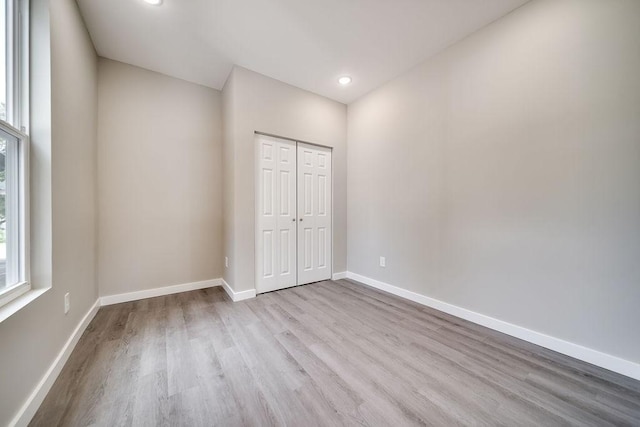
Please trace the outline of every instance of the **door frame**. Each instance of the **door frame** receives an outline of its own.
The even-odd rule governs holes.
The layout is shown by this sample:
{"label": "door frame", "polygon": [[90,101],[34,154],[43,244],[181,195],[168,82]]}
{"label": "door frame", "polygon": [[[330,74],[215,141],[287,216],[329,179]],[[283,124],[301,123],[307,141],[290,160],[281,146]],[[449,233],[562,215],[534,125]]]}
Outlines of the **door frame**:
{"label": "door frame", "polygon": [[[334,166],[333,147],[321,144],[259,131],[254,131],[253,149],[254,153],[253,169],[254,177],[254,272],[254,287],[257,294],[266,292],[259,292],[258,287],[259,280],[258,257],[258,253],[259,247],[258,243],[259,223],[259,196],[260,174],[257,172],[259,164],[260,146],[258,142],[258,137],[262,136],[284,140],[295,142],[297,151],[297,144],[302,143],[325,148],[330,150],[332,159],[331,164],[331,232],[332,236],[331,247],[331,264],[330,268],[331,274],[331,278],[333,277],[334,253],[335,238],[334,227],[335,222],[334,213],[334,188],[335,184],[334,175]],[[299,286],[297,278],[298,271],[296,267],[296,285],[291,287]],[[296,258],[298,253],[297,242],[297,235],[296,238]],[[297,162],[296,164],[296,189],[297,187]],[[296,209],[297,211],[297,199],[296,201]],[[296,212],[296,219],[298,213]]]}

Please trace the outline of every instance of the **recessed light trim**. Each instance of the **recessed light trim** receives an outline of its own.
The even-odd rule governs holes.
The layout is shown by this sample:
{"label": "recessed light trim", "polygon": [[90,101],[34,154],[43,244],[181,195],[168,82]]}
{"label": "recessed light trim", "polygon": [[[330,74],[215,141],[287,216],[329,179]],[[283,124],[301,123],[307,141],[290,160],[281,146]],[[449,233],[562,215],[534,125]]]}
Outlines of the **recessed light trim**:
{"label": "recessed light trim", "polygon": [[156,6],[160,6],[163,2],[163,0],[144,0],[144,2],[150,5]]}
{"label": "recessed light trim", "polygon": [[352,84],[352,78],[349,76],[343,76],[338,79],[338,83],[341,85],[345,86],[350,84],[351,82]]}

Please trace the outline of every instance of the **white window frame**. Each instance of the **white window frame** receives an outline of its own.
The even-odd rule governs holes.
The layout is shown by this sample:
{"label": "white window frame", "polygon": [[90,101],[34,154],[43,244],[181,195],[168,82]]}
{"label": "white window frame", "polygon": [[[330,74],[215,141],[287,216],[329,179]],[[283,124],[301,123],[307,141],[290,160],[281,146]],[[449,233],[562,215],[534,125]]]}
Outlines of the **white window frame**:
{"label": "white window frame", "polygon": [[6,76],[7,81],[6,96],[6,122],[24,133],[28,133],[28,111],[29,87],[28,83],[29,67],[29,0],[0,0],[6,2],[6,59],[7,63]]}
{"label": "white window frame", "polygon": [[[6,239],[7,243],[7,253],[13,253],[11,268],[8,261],[6,267],[8,272],[10,267],[17,277],[17,282],[10,286],[0,290],[0,307],[23,294],[31,289],[29,273],[29,154],[29,139],[27,135],[8,124],[0,120],[0,129],[18,140],[17,145],[7,145],[6,162],[17,159],[17,173],[13,175],[6,175],[6,189],[13,192],[13,197],[5,197],[5,209],[7,216],[18,219],[16,226],[7,229]],[[9,261],[9,255],[6,260]]]}
{"label": "white window frame", "polygon": [[0,308],[27,292],[31,289],[30,272],[29,224],[30,220],[29,209],[29,151],[28,123],[29,75],[29,37],[29,0],[0,0],[6,2],[6,77],[7,81],[6,96],[6,122],[0,119],[0,129],[18,141],[16,145],[7,145],[6,162],[16,161],[17,173],[5,176],[7,193],[12,190],[12,197],[5,198],[5,208],[8,217],[17,218],[16,226],[6,229],[7,253],[12,252],[12,267],[7,262],[7,272],[11,267],[15,283],[0,290]]}

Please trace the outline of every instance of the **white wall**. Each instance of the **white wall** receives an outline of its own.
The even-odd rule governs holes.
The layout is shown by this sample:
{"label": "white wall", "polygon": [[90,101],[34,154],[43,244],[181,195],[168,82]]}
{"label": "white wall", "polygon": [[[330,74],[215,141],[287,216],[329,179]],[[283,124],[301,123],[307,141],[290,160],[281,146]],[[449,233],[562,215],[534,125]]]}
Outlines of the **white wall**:
{"label": "white wall", "polygon": [[99,58],[99,166],[98,171],[99,193],[99,283],[101,295],[110,295],[212,279],[222,277],[222,155],[221,92],[212,89],[111,60]]}
{"label": "white wall", "polygon": [[[30,304],[0,324],[0,425],[8,425],[48,369],[77,325],[98,298],[95,278],[96,214],[95,170],[96,164],[97,58],[74,0],[43,1],[32,0],[32,52],[39,54],[32,62],[32,177],[35,193],[32,198],[32,243],[34,267],[33,284],[35,288],[53,287]],[[72,306],[68,315],[63,314],[63,295],[70,291]],[[50,56],[51,64],[44,63]]]}
{"label": "white wall", "polygon": [[[348,248],[349,270],[390,284],[634,362],[640,362],[640,190],[640,47],[640,2],[629,0],[535,0],[349,106]],[[386,256],[387,268],[377,266],[380,255]]]}
{"label": "white wall", "polygon": [[255,131],[296,139],[333,147],[334,211],[333,231],[334,235],[333,262],[333,272],[343,272],[346,268],[346,106],[342,104],[239,67],[234,67],[231,79],[222,91],[232,93],[224,95],[229,111],[227,116],[233,117],[229,124],[233,128],[225,131],[226,137],[231,138],[232,142],[226,141],[225,146],[232,150],[225,158],[233,159],[232,165],[225,164],[225,192],[231,194],[224,201],[234,205],[225,207],[225,213],[233,214],[233,218],[226,218],[225,223],[233,229],[229,236],[234,245],[226,241],[225,253],[229,258],[229,267],[225,273],[225,279],[235,291],[255,290],[255,182],[254,163]]}

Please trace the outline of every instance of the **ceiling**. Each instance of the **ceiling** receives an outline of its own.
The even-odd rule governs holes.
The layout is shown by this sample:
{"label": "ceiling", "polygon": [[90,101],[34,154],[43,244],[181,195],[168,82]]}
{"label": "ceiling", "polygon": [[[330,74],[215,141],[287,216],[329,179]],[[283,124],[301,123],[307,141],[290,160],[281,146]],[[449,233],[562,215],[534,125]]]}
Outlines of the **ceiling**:
{"label": "ceiling", "polygon": [[[218,89],[222,88],[234,63],[238,65],[347,104],[414,66],[451,44],[520,6],[529,0],[165,0],[162,6],[151,6],[140,0],[77,0],[99,55]],[[350,75],[354,81],[347,87],[338,86],[337,79],[343,75]]]}

